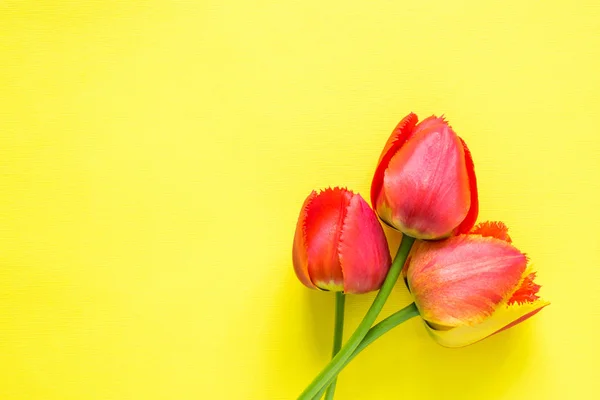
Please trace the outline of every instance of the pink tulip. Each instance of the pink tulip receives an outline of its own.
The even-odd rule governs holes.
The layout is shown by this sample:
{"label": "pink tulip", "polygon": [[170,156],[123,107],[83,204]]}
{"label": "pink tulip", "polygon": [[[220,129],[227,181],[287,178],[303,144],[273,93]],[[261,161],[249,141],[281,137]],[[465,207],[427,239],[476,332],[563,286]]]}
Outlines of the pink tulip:
{"label": "pink tulip", "polygon": [[420,241],[415,244],[403,269],[403,275],[428,330],[436,341],[446,347],[459,347],[471,344],[515,325],[534,315],[550,303],[537,296],[540,286],[534,282],[536,273],[531,270],[526,256],[512,245],[505,224],[497,222],[487,222],[479,225],[470,233],[435,242]]}
{"label": "pink tulip", "polygon": [[314,191],[309,195],[302,206],[295,233],[293,249],[293,264],[296,275],[306,287],[332,291],[343,291],[347,293],[363,293],[379,289],[385,279],[391,263],[390,254],[383,230],[375,214],[361,196],[346,189],[336,188],[322,191],[318,194]]}
{"label": "pink tulip", "polygon": [[438,239],[467,232],[474,226],[478,212],[478,201],[476,180],[472,158],[466,144],[456,134],[444,119],[432,116],[419,123],[416,115],[411,113],[400,122],[392,133],[381,154],[372,183],[371,192],[371,202],[379,217],[388,225],[410,236],[420,239]]}

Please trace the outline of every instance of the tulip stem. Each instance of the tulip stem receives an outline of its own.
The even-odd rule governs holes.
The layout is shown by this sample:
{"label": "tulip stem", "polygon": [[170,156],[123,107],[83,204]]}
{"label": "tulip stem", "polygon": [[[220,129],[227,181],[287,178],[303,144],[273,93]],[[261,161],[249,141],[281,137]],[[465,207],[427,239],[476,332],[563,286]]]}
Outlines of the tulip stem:
{"label": "tulip stem", "polygon": [[419,315],[419,312],[414,302],[407,306],[386,318],[371,328],[368,333],[355,350],[351,357],[347,361],[348,363],[370,344],[389,331],[404,322]]}
{"label": "tulip stem", "polygon": [[[372,327],[351,356],[340,369],[338,373],[348,364],[361,352],[368,346],[383,335],[397,326],[410,319],[419,315],[419,312],[414,302],[391,315]],[[316,399],[320,399],[320,396],[315,398]]]}
{"label": "tulip stem", "polygon": [[[368,346],[380,337],[397,326],[420,314],[414,302],[391,315],[372,327],[351,356],[341,368],[339,372],[348,364],[361,352]],[[324,390],[323,388],[313,400],[320,399],[323,394]],[[333,386],[333,381],[332,383],[329,387]]]}
{"label": "tulip stem", "polygon": [[[336,292],[335,312],[334,335],[333,343],[332,358],[338,353],[341,347],[343,335],[344,316],[345,300],[345,296],[343,292]],[[335,376],[327,389],[325,396],[325,400],[333,400],[336,387],[337,379]]]}
{"label": "tulip stem", "polygon": [[306,388],[298,398],[298,400],[312,400],[328,382],[334,378],[345,365],[366,335],[381,311],[400,275],[403,266],[408,256],[410,250],[415,239],[404,234],[399,249],[387,275],[383,283],[372,304],[361,322],[355,331],[346,343],[331,361]]}

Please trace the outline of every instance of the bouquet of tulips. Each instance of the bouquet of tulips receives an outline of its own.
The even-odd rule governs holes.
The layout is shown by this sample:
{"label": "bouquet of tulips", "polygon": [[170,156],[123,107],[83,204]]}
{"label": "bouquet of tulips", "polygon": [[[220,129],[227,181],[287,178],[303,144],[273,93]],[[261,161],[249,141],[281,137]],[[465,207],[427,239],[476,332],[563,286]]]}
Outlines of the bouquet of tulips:
{"label": "bouquet of tulips", "polygon": [[[420,122],[412,112],[397,125],[384,147],[375,171],[371,188],[371,208],[361,196],[345,188],[336,188],[310,193],[302,206],[296,228],[293,246],[293,266],[298,279],[309,288],[336,292],[336,307],[333,358],[300,395],[299,400],[320,399],[324,393],[327,399],[333,398],[337,375],[358,353],[386,332],[412,317],[421,316],[426,329],[434,340],[445,347],[459,347],[469,345],[508,328],[534,315],[550,303],[538,297],[539,286],[525,254],[513,245],[505,224],[501,222],[484,222],[476,225],[479,204],[473,161],[467,146],[443,118],[432,116]],[[342,347],[344,295],[365,293],[379,290],[371,306],[355,331]],[[397,280],[401,275],[415,302],[373,325]],[[377,216],[383,223],[403,233],[399,248],[392,262],[384,232]]]}

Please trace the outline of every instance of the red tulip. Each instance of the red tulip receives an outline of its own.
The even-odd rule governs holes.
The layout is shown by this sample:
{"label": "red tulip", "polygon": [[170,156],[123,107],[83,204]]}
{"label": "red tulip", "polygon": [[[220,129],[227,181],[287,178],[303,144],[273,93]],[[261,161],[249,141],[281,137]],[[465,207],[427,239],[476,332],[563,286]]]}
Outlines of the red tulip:
{"label": "red tulip", "polygon": [[293,249],[293,263],[296,274],[301,282],[308,287],[334,291],[343,291],[347,293],[363,293],[379,289],[385,279],[391,263],[390,254],[383,230],[375,214],[361,196],[346,189],[335,188],[322,191],[318,194],[314,191],[309,195],[302,206],[295,233]]}
{"label": "red tulip", "polygon": [[372,183],[371,192],[371,201],[380,218],[388,225],[418,239],[439,239],[455,234],[466,233],[472,228],[477,218],[478,210],[477,188],[473,162],[469,151],[463,140],[459,138],[444,119],[432,116],[419,123],[416,115],[412,112],[400,122],[392,133],[381,154]]}
{"label": "red tulip", "polygon": [[403,275],[422,317],[427,323],[427,328],[435,340],[446,347],[460,347],[470,344],[515,325],[534,315],[550,303],[538,297],[540,286],[534,282],[536,273],[531,270],[526,256],[512,245],[505,224],[488,222],[479,225],[471,233],[452,237],[444,241],[415,243],[403,270]]}

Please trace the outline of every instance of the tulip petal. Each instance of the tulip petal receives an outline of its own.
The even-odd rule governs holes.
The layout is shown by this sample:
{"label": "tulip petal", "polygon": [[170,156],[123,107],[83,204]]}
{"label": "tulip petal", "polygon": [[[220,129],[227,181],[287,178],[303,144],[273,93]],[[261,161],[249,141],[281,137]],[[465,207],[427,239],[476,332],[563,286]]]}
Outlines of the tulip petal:
{"label": "tulip petal", "polygon": [[324,190],[312,200],[307,211],[305,228],[309,276],[314,285],[325,290],[343,290],[343,277],[338,250],[342,226],[351,200],[355,196],[352,192],[345,189],[335,188]]}
{"label": "tulip petal", "polygon": [[464,149],[458,137],[441,118],[425,120],[417,126],[417,131],[393,156],[384,172],[382,193],[378,197],[377,209],[381,217],[381,204],[388,204],[392,212],[391,224],[401,231],[415,237],[422,239],[436,239],[448,236],[461,224],[467,215],[471,206],[471,196],[465,158]]}
{"label": "tulip petal", "polygon": [[433,115],[426,118],[417,125],[414,133],[427,134],[434,132],[449,126],[443,115],[440,117]]}
{"label": "tulip petal", "polygon": [[408,283],[422,317],[427,321],[434,324],[449,327],[478,324],[493,314],[499,304],[506,301],[516,290],[527,267],[527,257],[507,242],[492,238],[475,235],[461,235],[437,242],[420,242],[411,254],[410,264],[406,272]]}
{"label": "tulip petal", "polygon": [[428,331],[437,342],[443,346],[448,347],[461,347],[469,345],[509,328],[529,318],[551,303],[547,301],[540,299],[533,302],[529,302],[520,304],[516,303],[512,305],[505,305],[497,309],[495,313],[489,318],[474,326],[462,326],[453,328],[446,330],[437,330],[425,324]]}
{"label": "tulip petal", "polygon": [[536,276],[536,272],[532,272],[527,274],[520,284],[516,291],[511,296],[507,303],[509,305],[516,303],[523,304],[521,303],[532,302],[540,298],[537,294],[541,286],[534,282]]}
{"label": "tulip petal", "polygon": [[465,164],[467,171],[470,189],[470,207],[466,217],[460,225],[456,229],[454,233],[455,235],[459,234],[468,233],[471,228],[473,227],[476,222],[479,210],[478,197],[477,183],[473,160],[470,152],[465,142],[459,136],[459,140],[462,142],[465,158]]}
{"label": "tulip petal", "polygon": [[399,122],[388,139],[388,140],[381,154],[374,176],[371,187],[371,205],[375,210],[377,203],[377,197],[378,197],[383,185],[384,173],[391,159],[398,149],[410,138],[413,133],[413,130],[418,121],[417,115],[413,113],[410,113]]}
{"label": "tulip petal", "polygon": [[292,254],[293,258],[293,264],[294,270],[299,280],[306,286],[310,288],[316,288],[310,278],[308,270],[308,257],[306,239],[306,221],[307,213],[311,203],[318,194],[313,190],[304,202],[298,219],[294,237],[294,241]]}
{"label": "tulip petal", "polygon": [[391,263],[391,258],[384,232],[374,212],[360,195],[355,195],[350,202],[344,222],[340,239],[339,248],[340,262],[344,277],[344,292],[356,294],[364,293],[378,289],[385,279]]}
{"label": "tulip petal", "polygon": [[486,237],[493,237],[511,243],[512,240],[508,233],[508,228],[503,222],[497,221],[486,221],[476,225],[469,233],[479,235]]}

